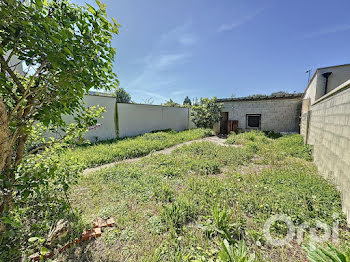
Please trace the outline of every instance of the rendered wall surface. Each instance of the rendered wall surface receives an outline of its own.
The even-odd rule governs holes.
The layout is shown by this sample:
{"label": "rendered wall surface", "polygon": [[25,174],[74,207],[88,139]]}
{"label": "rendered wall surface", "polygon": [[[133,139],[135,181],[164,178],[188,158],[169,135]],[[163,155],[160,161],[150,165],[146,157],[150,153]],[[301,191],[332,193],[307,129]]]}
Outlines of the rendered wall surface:
{"label": "rendered wall surface", "polygon": [[[332,91],[336,91],[331,93],[312,104],[309,112],[303,114],[301,124],[301,133],[304,137],[307,143],[313,145],[313,153],[314,161],[320,173],[326,178],[335,184],[342,194],[343,209],[347,216],[350,225],[350,135],[350,80],[343,85]],[[309,113],[309,119],[306,118]]]}
{"label": "rendered wall surface", "polygon": [[177,131],[180,131],[194,127],[190,120],[190,111],[188,108],[184,108],[160,106],[153,105],[131,104],[118,103],[118,115],[119,137],[134,136],[157,130],[173,129]]}
{"label": "rendered wall surface", "polygon": [[[88,95],[84,95],[83,101],[87,107],[98,106],[106,108],[106,112],[102,114],[103,118],[99,118],[97,121],[97,125],[94,129],[89,130],[85,136],[85,138],[93,142],[103,140],[113,139],[116,138],[115,119],[114,121],[115,115],[115,98],[111,97],[100,96]],[[73,122],[73,116],[66,116],[64,118],[67,123]]]}
{"label": "rendered wall surface", "polygon": [[327,89],[327,93],[329,93],[337,88],[348,80],[350,79],[350,65],[345,65],[343,66],[338,66],[326,68],[317,69],[314,76],[313,76],[307,89],[305,92],[304,98],[310,98],[312,104],[321,97],[325,95],[325,88],[326,78],[321,75],[324,73],[329,72],[333,73],[328,77]]}
{"label": "rendered wall surface", "polygon": [[[157,130],[173,129],[177,131],[182,131],[187,129],[196,128],[196,127],[190,119],[190,109],[186,108],[170,107],[155,105],[151,105],[115,103],[115,98],[106,96],[90,95],[84,95],[84,102],[87,107],[98,106],[103,107],[107,110],[103,114],[103,118],[97,119],[97,125],[89,131],[85,136],[85,138],[93,142],[103,140],[134,136]],[[73,116],[63,117],[68,124],[73,121]]]}
{"label": "rendered wall surface", "polygon": [[229,120],[238,120],[238,128],[239,128],[245,131],[246,129],[246,114],[261,114],[261,130],[265,130],[279,132],[299,132],[299,128],[301,105],[301,98],[294,98],[292,99],[273,99],[269,100],[247,101],[243,101],[223,102],[222,112],[229,112]]}

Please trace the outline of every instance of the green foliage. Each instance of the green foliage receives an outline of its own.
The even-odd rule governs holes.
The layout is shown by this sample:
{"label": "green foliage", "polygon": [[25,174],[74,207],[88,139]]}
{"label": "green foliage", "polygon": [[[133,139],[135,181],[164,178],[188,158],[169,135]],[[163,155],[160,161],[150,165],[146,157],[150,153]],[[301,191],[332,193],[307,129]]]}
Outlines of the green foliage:
{"label": "green foliage", "polygon": [[184,224],[196,218],[196,213],[195,206],[187,199],[183,198],[179,198],[174,202],[168,205],[164,205],[162,211],[161,216],[164,222],[168,227],[169,228],[173,228],[179,231]]}
{"label": "green foliage", "polygon": [[[59,219],[65,218],[73,225],[73,229],[69,234],[67,238],[71,238],[78,235],[82,230],[79,216],[71,212],[70,204],[66,196],[69,187],[76,182],[77,175],[82,169],[80,163],[72,161],[64,162],[60,160],[62,153],[67,150],[66,144],[63,142],[59,143],[55,143],[39,153],[27,156],[16,171],[15,198],[13,208],[1,218],[9,230],[2,234],[0,240],[0,248],[2,251],[0,258],[5,260],[10,257],[20,259],[24,252],[30,255],[48,244],[44,241],[49,231]],[[30,236],[38,237],[39,241],[32,241],[36,239]],[[27,244],[27,239],[31,240]]]}
{"label": "green foliage", "polygon": [[188,131],[178,132],[164,132],[150,133],[133,138],[129,138],[98,143],[90,146],[83,146],[77,147],[67,153],[62,160],[66,161],[71,158],[90,167],[119,160],[143,156],[155,150],[160,150],[184,142],[205,137],[211,134],[209,130],[203,129],[193,129]]}
{"label": "green foliage", "polygon": [[[96,119],[100,114],[84,107],[82,100],[84,95],[92,88],[110,90],[117,81],[116,76],[112,69],[115,51],[111,44],[113,36],[118,33],[119,26],[115,20],[109,21],[106,12],[106,6],[97,1],[99,7],[95,8],[89,5],[85,7],[72,4],[66,0],[49,1],[37,0],[20,1],[14,0],[0,0],[0,63],[1,67],[0,78],[0,114],[1,122],[6,124],[0,126],[0,217],[10,217],[14,209],[25,207],[27,197],[35,197],[40,205],[45,206],[51,204],[42,201],[51,201],[53,198],[42,198],[43,192],[57,186],[57,190],[66,192],[71,182],[71,178],[76,172],[76,162],[66,163],[59,161],[59,152],[71,142],[77,140],[88,127],[96,123]],[[58,134],[63,138],[46,140],[33,139],[39,130],[34,127],[37,123]],[[1,218],[0,231],[6,231],[5,238],[10,237],[12,230],[16,230],[15,225]],[[18,72],[11,64],[18,59],[28,67],[24,72]],[[67,125],[62,115],[74,115],[74,125]]]}
{"label": "green foliage", "polygon": [[[99,216],[114,216],[120,233],[115,243],[110,243],[108,247],[87,248],[93,254],[98,254],[90,260],[95,261],[101,259],[98,255],[110,252],[107,260],[122,261],[129,259],[137,261],[228,261],[238,259],[248,262],[253,253],[258,261],[278,261],[288,254],[290,261],[305,260],[305,254],[301,246],[293,244],[282,249],[270,246],[263,235],[263,225],[273,214],[284,214],[290,217],[296,226],[307,221],[313,228],[318,219],[331,226],[334,222],[333,213],[341,214],[341,198],[336,188],[316,173],[317,169],[312,163],[297,153],[303,145],[299,140],[299,135],[286,136],[276,139],[267,138],[263,132],[252,132],[239,135],[245,141],[243,146],[223,146],[208,142],[194,142],[176,149],[168,155],[150,155],[136,162],[121,164],[82,177],[72,191],[70,197],[87,222]],[[339,219],[339,239],[345,246],[348,238],[345,218],[342,214]],[[273,236],[283,237],[286,229],[283,224],[276,224],[270,229]],[[218,171],[204,171],[203,166],[218,166]],[[127,248],[122,252],[118,251],[121,244]],[[158,133],[157,139],[164,139],[163,133]],[[239,240],[243,240],[247,244],[243,247]],[[278,159],[274,151],[281,155]],[[222,246],[224,239],[228,245]],[[153,134],[146,137],[151,140]],[[290,140],[298,143],[290,148],[294,144]]]}
{"label": "green foliage", "polygon": [[67,198],[67,193],[70,187],[77,182],[78,175],[82,170],[83,166],[78,162],[73,159],[68,159],[64,163],[61,159],[62,155],[66,153],[72,143],[76,143],[80,141],[90,125],[104,111],[103,107],[98,109],[91,107],[82,118],[79,123],[73,123],[68,126],[66,135],[55,139],[54,137],[44,138],[44,134],[57,130],[51,127],[47,127],[40,123],[33,126],[28,139],[26,151],[34,153],[27,154],[15,172],[15,182],[11,185],[13,190],[13,198],[12,209],[8,210],[1,218],[7,229],[0,237],[0,248],[2,252],[0,255],[0,260],[10,258],[19,258],[24,254],[30,254],[42,249],[44,245],[48,245],[45,240],[49,231],[59,219],[63,218],[69,221],[72,225],[72,230],[65,239],[74,237],[81,233],[82,225],[79,216],[73,213],[69,202]]}
{"label": "green foliage", "polygon": [[7,102],[9,110],[14,109],[15,113],[28,106],[33,114],[31,118],[46,124],[52,123],[63,125],[62,114],[71,114],[81,107],[83,95],[89,91],[92,87],[97,88],[110,89],[116,80],[116,76],[112,70],[112,63],[114,59],[115,51],[111,44],[113,35],[118,33],[118,23],[107,21],[106,7],[101,5],[98,10],[88,5],[84,7],[71,4],[67,0],[51,1],[34,0],[26,1],[9,0],[1,3],[0,15],[5,22],[0,24],[0,39],[2,43],[0,54],[2,58],[8,51],[13,56],[26,63],[27,67],[36,72],[27,78],[11,74],[7,78],[3,70],[0,76],[0,82],[3,87],[0,92],[1,97]]}
{"label": "green foliage", "polygon": [[[234,133],[230,134],[226,142],[228,144],[245,145],[255,147],[256,153],[258,150],[260,155],[265,155],[264,160],[270,163],[276,161],[281,160],[289,156],[301,158],[310,161],[312,160],[312,148],[308,145],[304,145],[303,138],[299,135],[293,134],[280,137],[274,141],[268,136],[271,136],[271,132],[266,133],[264,132],[254,130],[249,132],[241,133],[237,135]],[[273,133],[272,135],[274,139],[280,135]]]}
{"label": "green foliage", "polygon": [[229,244],[227,240],[224,240],[222,244],[222,249],[219,254],[219,258],[221,261],[228,262],[253,262],[257,261],[254,254],[248,255],[248,250],[244,241],[240,241],[237,246],[233,246]]}
{"label": "green foliage", "polygon": [[197,127],[208,128],[213,128],[214,124],[220,121],[221,115],[220,115],[222,104],[217,103],[216,97],[215,97],[211,99],[207,98],[201,98],[200,103],[193,106],[191,112],[192,120]]}
{"label": "green foliage", "polygon": [[179,104],[175,102],[171,99],[168,100],[170,101],[166,101],[163,105],[165,106],[174,107],[180,107],[180,104]]}
{"label": "green foliage", "polygon": [[256,153],[262,148],[266,147],[268,145],[272,142],[271,139],[267,138],[264,134],[263,132],[253,130],[253,131],[242,133],[237,134],[233,133],[230,134],[226,141],[227,144],[245,145]]}
{"label": "green foliage", "polygon": [[183,105],[186,106],[184,105],[191,106],[192,105],[191,100],[187,95],[184,100]]}
{"label": "green foliage", "polygon": [[319,246],[317,248],[313,245],[309,245],[304,247],[307,252],[307,257],[310,262],[350,262],[350,248],[345,249],[347,250],[342,251],[333,246],[329,244],[328,243],[328,247],[324,248]]}
{"label": "green foliage", "polygon": [[131,101],[131,97],[129,93],[127,93],[125,89],[120,87],[118,88],[117,88],[115,92],[116,102],[119,103],[130,103]]}
{"label": "green foliage", "polygon": [[272,131],[263,131],[265,135],[269,138],[276,139],[282,137],[282,134],[271,130]]}

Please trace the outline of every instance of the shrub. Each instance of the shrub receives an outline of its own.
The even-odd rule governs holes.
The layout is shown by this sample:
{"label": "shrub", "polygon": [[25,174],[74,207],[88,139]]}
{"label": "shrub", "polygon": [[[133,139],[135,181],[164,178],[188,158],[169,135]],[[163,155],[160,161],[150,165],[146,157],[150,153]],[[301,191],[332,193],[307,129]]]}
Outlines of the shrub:
{"label": "shrub", "polygon": [[221,110],[222,104],[217,103],[216,97],[215,97],[211,99],[207,98],[201,98],[200,103],[196,105],[193,105],[192,108],[191,114],[193,123],[198,127],[204,128],[208,128],[212,129],[215,123],[217,123],[221,118]]}

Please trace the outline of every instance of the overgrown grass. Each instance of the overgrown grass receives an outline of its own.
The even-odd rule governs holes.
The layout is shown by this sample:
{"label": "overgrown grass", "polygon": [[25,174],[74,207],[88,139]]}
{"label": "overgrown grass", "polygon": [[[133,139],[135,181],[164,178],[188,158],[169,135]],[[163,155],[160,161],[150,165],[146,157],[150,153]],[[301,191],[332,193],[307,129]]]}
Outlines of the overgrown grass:
{"label": "overgrown grass", "polygon": [[[305,251],[296,243],[283,247],[273,247],[266,240],[263,234],[263,224],[273,214],[284,214],[289,216],[296,225],[306,222],[314,226],[317,220],[332,225],[334,213],[341,214],[341,200],[338,191],[329,183],[317,174],[317,170],[310,160],[310,149],[304,146],[300,135],[291,135],[272,140],[258,131],[229,137],[228,143],[237,143],[245,145],[240,147],[230,146],[224,147],[208,142],[195,143],[176,149],[169,155],[154,155],[130,164],[122,164],[82,177],[70,194],[72,203],[81,213],[83,219],[88,225],[94,218],[114,216],[116,221],[116,229],[108,230],[102,237],[86,248],[76,247],[57,258],[63,260],[85,259],[91,261],[109,260],[116,261],[213,261],[226,257],[249,258],[254,253],[257,261],[305,261],[306,257]],[[345,227],[345,218],[340,215],[340,240],[342,244],[349,243],[349,232]],[[275,224],[271,232],[277,236],[282,236],[286,231],[285,224]],[[241,171],[245,168],[251,168],[249,173]]]}
{"label": "overgrown grass", "polygon": [[135,137],[117,140],[108,141],[86,146],[78,146],[70,151],[63,157],[63,161],[77,160],[88,167],[91,167],[120,160],[142,156],[146,155],[151,152],[163,149],[180,143],[205,137],[211,135],[212,132],[208,129],[194,129],[180,132],[173,131],[150,133]]}

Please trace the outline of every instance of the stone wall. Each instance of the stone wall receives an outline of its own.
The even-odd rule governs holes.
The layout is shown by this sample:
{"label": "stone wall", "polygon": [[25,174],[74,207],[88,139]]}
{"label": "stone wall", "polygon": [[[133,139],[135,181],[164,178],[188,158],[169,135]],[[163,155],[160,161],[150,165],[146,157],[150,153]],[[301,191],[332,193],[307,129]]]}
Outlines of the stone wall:
{"label": "stone wall", "polygon": [[265,130],[279,132],[299,132],[300,115],[301,107],[301,98],[293,98],[291,99],[277,99],[249,101],[241,101],[223,102],[222,112],[229,112],[229,120],[238,120],[238,128],[242,129],[243,131],[247,130],[246,125],[246,114],[261,114],[261,130]]}
{"label": "stone wall", "polygon": [[[303,114],[301,124],[301,133],[305,138],[306,142],[313,145],[314,149],[313,153],[314,161],[318,168],[321,174],[335,184],[342,194],[343,209],[347,216],[350,224],[350,83],[348,82],[316,101],[312,104],[308,113]],[[307,120],[307,114],[309,114],[309,120]]]}

